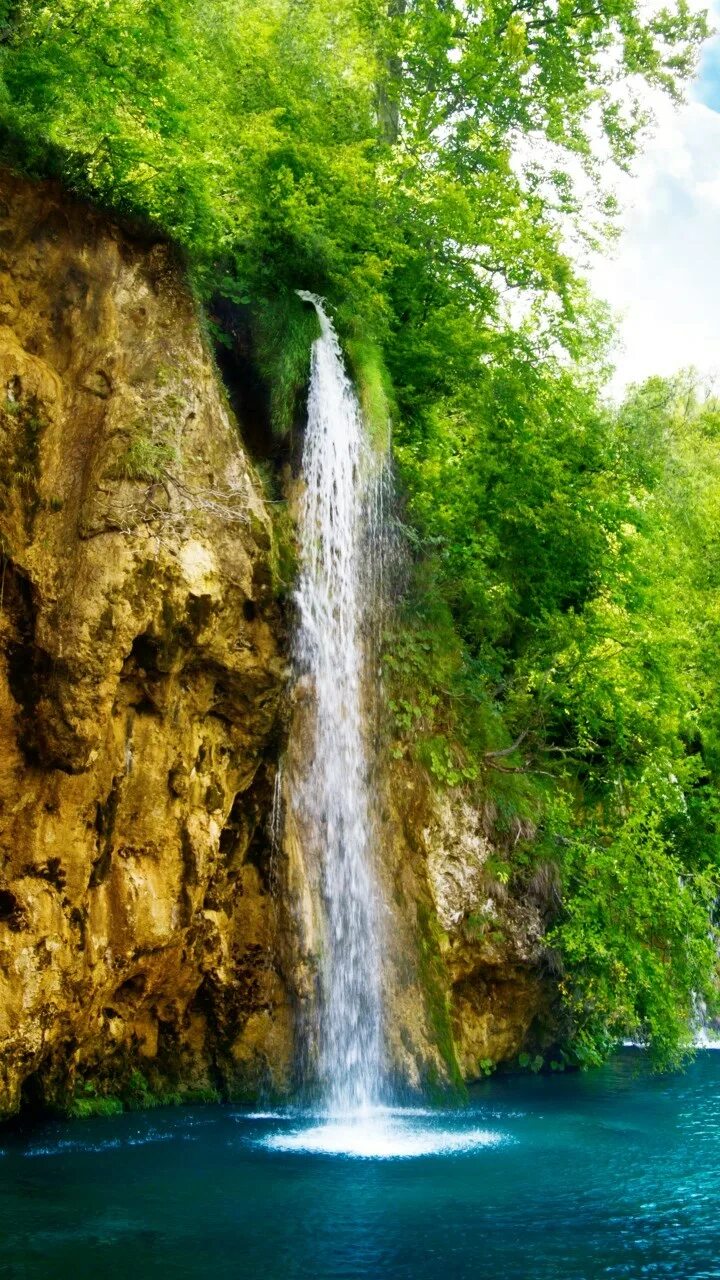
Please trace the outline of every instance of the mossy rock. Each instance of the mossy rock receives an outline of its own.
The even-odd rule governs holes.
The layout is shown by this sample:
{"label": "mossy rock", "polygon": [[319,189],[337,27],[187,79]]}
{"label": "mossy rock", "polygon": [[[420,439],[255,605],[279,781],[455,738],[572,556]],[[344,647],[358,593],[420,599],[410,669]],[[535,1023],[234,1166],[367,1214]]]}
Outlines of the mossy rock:
{"label": "mossy rock", "polygon": [[[445,971],[441,954],[443,932],[435,914],[428,904],[420,902],[417,907],[417,916],[419,940],[419,970],[429,1024],[435,1043],[447,1070],[450,1091],[462,1098],[466,1097],[467,1092],[456,1054],[450,1014]],[[426,1087],[431,1096],[440,1088],[439,1078],[430,1071],[426,1078]]]}

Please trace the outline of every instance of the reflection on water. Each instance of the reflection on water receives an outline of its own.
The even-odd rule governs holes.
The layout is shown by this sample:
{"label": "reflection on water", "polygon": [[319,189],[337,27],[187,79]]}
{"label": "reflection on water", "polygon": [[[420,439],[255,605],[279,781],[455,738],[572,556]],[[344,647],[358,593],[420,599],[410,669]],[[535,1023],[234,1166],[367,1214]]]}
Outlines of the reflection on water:
{"label": "reflection on water", "polygon": [[287,1280],[593,1280],[597,1277],[661,1277],[696,1280],[720,1276],[720,1054],[704,1053],[686,1075],[664,1078],[646,1074],[640,1053],[626,1052],[606,1069],[583,1076],[488,1080],[474,1090],[470,1107],[459,1111],[375,1111],[363,1125],[341,1118],[327,1124],[299,1110],[209,1107],[42,1126],[26,1135],[5,1134],[0,1161],[0,1276],[65,1280],[227,1276]]}

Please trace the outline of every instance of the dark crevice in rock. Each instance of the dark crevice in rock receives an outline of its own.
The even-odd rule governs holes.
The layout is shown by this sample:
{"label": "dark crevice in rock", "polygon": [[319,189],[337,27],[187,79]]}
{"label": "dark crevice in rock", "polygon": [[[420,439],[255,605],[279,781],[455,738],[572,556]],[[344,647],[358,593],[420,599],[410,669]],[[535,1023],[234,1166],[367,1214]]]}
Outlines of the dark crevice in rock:
{"label": "dark crevice in rock", "polygon": [[139,696],[138,701],[133,704],[133,709],[137,715],[147,715],[156,716],[161,714],[160,708],[146,693]]}
{"label": "dark crevice in rock", "polygon": [[123,674],[132,669],[141,671],[150,676],[156,676],[160,674],[159,669],[160,644],[158,640],[147,633],[136,636],[133,641],[130,654],[123,670]]}
{"label": "dark crevice in rock", "polygon": [[19,899],[9,890],[0,888],[0,924],[4,924],[14,932],[19,932],[26,927],[27,921],[25,911]]}
{"label": "dark crevice in rock", "polygon": [[134,1002],[139,1000],[144,996],[147,986],[147,980],[144,974],[138,973],[128,978],[119,985],[114,993],[114,999],[119,1002]]}
{"label": "dark crevice in rock", "polygon": [[215,606],[211,596],[207,595],[190,596],[187,603],[187,628],[178,628],[178,637],[188,648],[192,645],[201,631],[207,627],[215,611]]}
{"label": "dark crevice in rock", "polygon": [[32,1122],[46,1117],[51,1109],[47,1103],[43,1067],[38,1067],[24,1079],[21,1089],[20,1111],[25,1121]]}
{"label": "dark crevice in rock", "polygon": [[241,427],[244,442],[253,458],[259,461],[277,461],[284,449],[273,435],[270,423],[270,388],[260,375],[254,358],[250,311],[249,307],[235,304],[221,297],[213,299],[211,310],[213,319],[227,336],[230,344],[217,343],[215,350],[216,359],[231,406]]}
{"label": "dark crevice in rock", "polygon": [[105,801],[96,803],[95,827],[98,839],[98,854],[93,864],[88,886],[89,889],[95,888],[104,883],[110,873],[113,837],[120,798],[122,779],[121,775],[115,775],[110,791]]}
{"label": "dark crevice in rock", "polygon": [[18,706],[23,723],[19,735],[19,746],[30,764],[42,763],[42,755],[37,707],[43,692],[46,697],[52,681],[53,665],[51,657],[35,643],[38,609],[36,594],[26,573],[7,557],[3,557],[0,573],[0,601],[3,610],[10,623],[10,637],[6,643],[8,685],[13,698]]}
{"label": "dark crevice in rock", "polygon": [[71,924],[78,932],[77,948],[81,952],[85,950],[87,938],[87,910],[79,907],[72,907],[69,918]]}
{"label": "dark crevice in rock", "polygon": [[269,894],[272,890],[273,875],[272,860],[272,850],[265,822],[259,822],[254,831],[246,852],[245,859],[248,864],[253,866],[258,872],[263,891]]}
{"label": "dark crevice in rock", "polygon": [[59,891],[64,889],[67,878],[60,859],[56,857],[51,857],[43,864],[27,864],[24,869],[24,875],[46,881]]}
{"label": "dark crevice in rock", "polygon": [[232,861],[240,846],[246,830],[244,819],[244,814],[247,801],[246,793],[238,793],[235,797],[228,817],[219,838],[219,851],[226,862]]}
{"label": "dark crevice in rock", "polygon": [[195,887],[199,882],[197,856],[187,826],[183,825],[181,832],[181,853],[184,871],[183,882],[184,888]]}

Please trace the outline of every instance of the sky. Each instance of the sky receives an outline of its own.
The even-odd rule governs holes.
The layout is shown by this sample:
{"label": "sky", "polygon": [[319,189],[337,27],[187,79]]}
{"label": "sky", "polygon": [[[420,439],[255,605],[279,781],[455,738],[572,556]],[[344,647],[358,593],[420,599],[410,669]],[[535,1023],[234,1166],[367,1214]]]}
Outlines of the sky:
{"label": "sky", "polygon": [[[616,373],[612,388],[617,395],[629,383],[656,373],[667,375],[687,366],[695,366],[702,376],[720,375],[720,33],[706,45],[696,81],[689,90],[687,102],[679,108],[664,100],[657,105],[653,136],[635,167],[635,176],[621,187],[624,231],[610,258],[604,257],[591,272],[595,294],[607,299],[619,315],[620,346],[616,353]],[[712,25],[720,30],[720,0],[709,4]]]}

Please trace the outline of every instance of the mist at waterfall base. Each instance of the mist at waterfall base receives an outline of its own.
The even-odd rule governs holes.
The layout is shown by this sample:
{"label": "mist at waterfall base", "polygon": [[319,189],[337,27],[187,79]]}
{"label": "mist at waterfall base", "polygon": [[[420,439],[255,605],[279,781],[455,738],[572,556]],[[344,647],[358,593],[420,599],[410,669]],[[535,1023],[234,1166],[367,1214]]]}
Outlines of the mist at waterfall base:
{"label": "mist at waterfall base", "polygon": [[[241,1280],[556,1280],[647,1277],[692,1280],[718,1276],[720,1252],[720,1053],[702,1052],[686,1074],[659,1078],[646,1070],[643,1053],[628,1049],[602,1070],[566,1076],[494,1078],[472,1089],[469,1109],[414,1117],[418,1133],[437,1135],[436,1151],[384,1158],[274,1150],[266,1139],[308,1127],[305,1117],[218,1106],[167,1110],[79,1122],[53,1122],[0,1141],[0,1275],[19,1280],[126,1280],[161,1275],[169,1280],[202,1280],[216,1275]],[[462,1135],[481,1130],[495,1140],[466,1149]]]}

